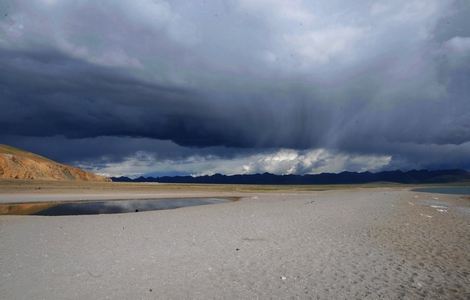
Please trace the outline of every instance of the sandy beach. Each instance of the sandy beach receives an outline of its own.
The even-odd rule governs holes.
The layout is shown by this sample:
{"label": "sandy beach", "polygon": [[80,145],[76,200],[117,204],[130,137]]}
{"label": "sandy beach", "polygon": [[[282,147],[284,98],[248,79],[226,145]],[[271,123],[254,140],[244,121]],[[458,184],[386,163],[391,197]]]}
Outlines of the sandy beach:
{"label": "sandy beach", "polygon": [[467,196],[430,194],[411,191],[406,187],[349,188],[323,191],[287,188],[274,192],[245,187],[179,188],[170,187],[157,190],[151,188],[135,190],[123,189],[30,189],[3,188],[0,194],[0,202],[103,199],[133,199],[155,197],[241,197],[239,201],[221,204],[125,214],[45,217],[39,216],[0,216],[0,294],[2,299],[267,299],[418,299],[470,299],[470,201]]}

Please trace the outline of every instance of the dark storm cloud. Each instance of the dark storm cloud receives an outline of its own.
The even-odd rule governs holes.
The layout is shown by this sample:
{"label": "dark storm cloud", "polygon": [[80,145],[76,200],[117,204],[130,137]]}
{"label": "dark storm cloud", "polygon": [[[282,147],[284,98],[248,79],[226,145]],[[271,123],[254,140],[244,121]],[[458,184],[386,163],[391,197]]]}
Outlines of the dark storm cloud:
{"label": "dark storm cloud", "polygon": [[[121,136],[142,137],[171,140],[181,145],[194,146],[210,146],[219,145],[245,147],[262,146],[290,146],[294,147],[311,146],[311,142],[305,139],[303,128],[314,108],[303,110],[303,106],[297,107],[288,102],[283,103],[273,95],[271,99],[252,99],[260,104],[244,103],[243,94],[238,99],[233,95],[220,99],[224,104],[219,106],[210,97],[193,90],[153,84],[123,75],[120,70],[98,67],[46,50],[40,52],[0,51],[1,68],[7,71],[0,75],[2,112],[0,124],[4,129],[3,133],[9,135],[44,136],[62,135],[69,138],[85,138],[101,136]],[[286,131],[283,124],[277,118],[289,119],[292,114],[296,115],[300,123],[291,124]],[[275,111],[279,109],[289,115],[285,116]],[[292,139],[286,135],[292,133],[297,136]],[[295,90],[289,96],[296,96]],[[320,113],[316,120],[322,120]],[[264,141],[258,137],[265,135]],[[254,106],[247,111],[248,106]]]}
{"label": "dark storm cloud", "polygon": [[104,135],[118,135],[141,136],[160,138],[174,138],[178,140],[185,140],[187,127],[198,123],[198,119],[204,119],[198,111],[206,113],[211,108],[197,99],[197,95],[189,95],[187,91],[150,84],[120,75],[119,71],[100,68],[54,53],[23,53],[2,51],[0,55],[4,72],[0,76],[0,83],[2,87],[2,103],[1,122],[5,134],[15,135],[48,136],[62,134],[71,138],[94,137]]}
{"label": "dark storm cloud", "polygon": [[[371,1],[329,1],[239,0],[207,3],[203,1],[132,1],[96,3],[92,1],[18,1],[9,1],[0,8],[7,12],[0,20],[0,136],[4,141],[44,151],[63,161],[88,161],[106,156],[108,161],[117,161],[139,151],[158,154],[155,158],[180,160],[195,155],[238,158],[264,152],[268,156],[281,147],[302,150],[297,159],[311,160],[310,149],[321,149],[353,156],[372,155],[392,158],[387,167],[468,167],[470,135],[470,23],[468,16],[470,5],[465,1],[391,1],[386,3]],[[54,151],[40,145],[42,140],[57,145]],[[306,168],[297,166],[293,169],[308,172],[313,164],[307,163]],[[86,150],[74,151],[78,145]]]}

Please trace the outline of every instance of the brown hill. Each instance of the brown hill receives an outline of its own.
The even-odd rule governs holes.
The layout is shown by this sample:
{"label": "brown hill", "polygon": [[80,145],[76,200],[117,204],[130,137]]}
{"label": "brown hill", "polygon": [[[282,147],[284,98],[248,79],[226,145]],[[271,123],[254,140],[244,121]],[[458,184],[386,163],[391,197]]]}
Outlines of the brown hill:
{"label": "brown hill", "polygon": [[111,181],[108,178],[84,171],[78,168],[58,163],[41,156],[9,146],[0,144],[0,179],[19,179],[42,180],[48,180],[63,181],[67,180],[76,181]]}

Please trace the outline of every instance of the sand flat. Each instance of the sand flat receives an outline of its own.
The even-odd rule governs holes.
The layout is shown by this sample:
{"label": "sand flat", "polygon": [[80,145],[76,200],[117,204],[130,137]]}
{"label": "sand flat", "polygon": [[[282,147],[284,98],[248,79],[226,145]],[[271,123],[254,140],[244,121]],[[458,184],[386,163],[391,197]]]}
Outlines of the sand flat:
{"label": "sand flat", "polygon": [[[273,193],[229,191],[198,191],[200,196],[243,196],[240,201],[215,205],[128,214],[60,217],[16,216],[0,216],[0,295],[6,299],[135,299],[282,298],[319,299],[343,298],[468,299],[470,295],[470,202],[465,197],[439,195],[439,206],[446,206],[446,213],[437,210],[432,194],[412,192],[405,188],[356,189],[347,190],[307,191],[284,190]],[[86,196],[112,198],[119,192],[90,191]],[[165,196],[181,197],[187,195],[186,191],[160,191]],[[16,194],[11,192],[0,195],[2,200]],[[154,196],[160,192],[149,192]],[[46,191],[42,195],[52,195]]]}

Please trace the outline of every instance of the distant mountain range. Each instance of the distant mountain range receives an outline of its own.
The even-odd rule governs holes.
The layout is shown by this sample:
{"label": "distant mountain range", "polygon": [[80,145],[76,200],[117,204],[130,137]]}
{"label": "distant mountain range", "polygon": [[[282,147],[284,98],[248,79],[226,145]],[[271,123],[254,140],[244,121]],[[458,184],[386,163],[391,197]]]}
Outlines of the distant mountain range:
{"label": "distant mountain range", "polygon": [[195,177],[189,176],[140,177],[133,179],[126,177],[112,177],[111,179],[116,182],[149,182],[172,183],[193,183],[216,184],[272,184],[276,185],[289,184],[303,185],[312,184],[357,184],[379,182],[386,182],[412,184],[421,183],[433,183],[470,182],[470,172],[463,170],[453,169],[451,170],[420,170],[402,171],[398,170],[392,171],[385,171],[376,173],[366,172],[360,172],[323,173],[312,175],[277,175],[269,173],[245,175],[230,175],[230,176],[218,174],[207,176],[199,176]]}

